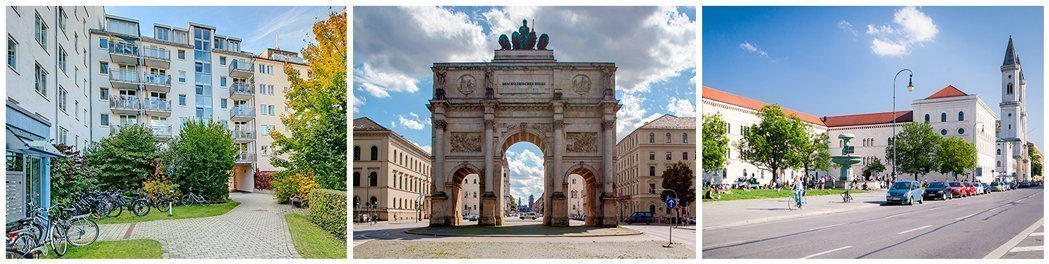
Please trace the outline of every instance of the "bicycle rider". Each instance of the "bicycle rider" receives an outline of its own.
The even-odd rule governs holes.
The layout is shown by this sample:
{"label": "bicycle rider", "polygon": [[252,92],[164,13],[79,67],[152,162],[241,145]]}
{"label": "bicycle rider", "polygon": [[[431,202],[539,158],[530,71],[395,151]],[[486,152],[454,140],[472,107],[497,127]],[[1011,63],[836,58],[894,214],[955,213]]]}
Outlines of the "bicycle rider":
{"label": "bicycle rider", "polygon": [[793,187],[794,195],[799,204],[799,208],[803,197],[805,194],[805,190],[804,185],[800,178],[800,176],[795,176],[794,178]]}

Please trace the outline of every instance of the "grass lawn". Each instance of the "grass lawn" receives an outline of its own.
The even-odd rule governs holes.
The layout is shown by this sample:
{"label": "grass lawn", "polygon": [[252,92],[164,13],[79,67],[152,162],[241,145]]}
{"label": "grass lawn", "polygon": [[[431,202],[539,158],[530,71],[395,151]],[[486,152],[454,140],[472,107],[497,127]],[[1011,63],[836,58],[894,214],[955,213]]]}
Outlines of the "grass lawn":
{"label": "grass lawn", "polygon": [[[733,189],[731,194],[721,194],[721,199],[717,200],[703,199],[703,202],[710,202],[734,200],[756,199],[777,198],[784,198],[789,197],[793,192],[789,189],[782,189],[778,191],[774,189],[772,189],[737,190]],[[806,196],[835,195],[839,195],[845,191],[841,189],[811,190],[812,189],[806,191]],[[851,190],[852,194],[867,192],[860,190]],[[705,190],[701,190],[699,194],[705,193]]]}
{"label": "grass lawn", "polygon": [[[75,247],[71,246],[66,254],[60,259],[160,259],[162,256],[162,248],[158,241],[147,239],[135,239],[133,240],[105,241],[98,241],[85,247]],[[52,252],[46,258],[57,258]]]}
{"label": "grass lawn", "polygon": [[125,210],[119,217],[96,220],[97,224],[129,223],[134,222],[143,222],[161,220],[207,217],[225,214],[241,203],[234,201],[229,201],[221,204],[212,204],[208,206],[192,205],[194,206],[177,206],[173,208],[173,215],[169,217],[166,211],[162,212],[156,210],[156,208],[151,209],[150,213],[141,217],[137,216],[125,209]]}
{"label": "grass lawn", "polygon": [[288,224],[292,239],[296,250],[301,257],[311,259],[345,259],[347,256],[346,245],[346,241],[338,238],[311,222],[308,216],[300,214],[286,214],[285,218]]}

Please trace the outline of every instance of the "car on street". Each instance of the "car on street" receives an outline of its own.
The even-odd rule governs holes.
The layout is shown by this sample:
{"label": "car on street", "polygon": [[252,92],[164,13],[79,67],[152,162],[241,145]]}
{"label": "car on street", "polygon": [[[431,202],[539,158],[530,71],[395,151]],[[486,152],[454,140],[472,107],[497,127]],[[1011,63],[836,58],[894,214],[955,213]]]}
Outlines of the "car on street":
{"label": "car on street", "polygon": [[953,198],[952,191],[950,185],[946,182],[941,181],[939,182],[930,182],[926,188],[924,192],[924,199],[928,199],[933,200],[938,199],[945,200]]}
{"label": "car on street", "polygon": [[886,198],[887,205],[895,203],[912,205],[916,201],[919,203],[923,203],[923,190],[920,186],[920,183],[916,181],[900,181],[894,182],[888,191]]}
{"label": "car on street", "polygon": [[469,214],[471,215],[467,215],[466,219],[469,221],[478,221],[479,215],[475,214]]}
{"label": "car on street", "polygon": [[952,181],[948,183],[951,189],[951,192],[953,196],[958,197],[963,197],[967,196],[967,192],[966,187],[960,182],[956,181]]}
{"label": "car on street", "polygon": [[1031,187],[1031,186],[1030,182],[1026,181],[1022,182],[1019,183],[1019,188],[1027,188]]}
{"label": "car on street", "polygon": [[963,182],[967,195],[970,196],[976,195],[976,190],[974,186],[971,182],[965,181],[967,182]]}
{"label": "car on street", "polygon": [[1016,182],[1008,182],[1009,190],[1014,190],[1018,187],[1017,186]]}
{"label": "car on street", "polygon": [[624,220],[627,224],[642,223],[650,224],[654,222],[654,214],[651,212],[635,212],[630,216],[629,216]]}
{"label": "car on street", "polygon": [[524,220],[525,219],[529,219],[533,220],[537,219],[537,217],[536,213],[532,212],[529,212],[525,213],[521,213],[520,215],[520,219]]}
{"label": "car on street", "polygon": [[985,193],[984,188],[984,186],[979,182],[975,182],[971,183],[973,186],[974,194],[977,195],[981,195]]}
{"label": "car on street", "polygon": [[987,183],[981,183],[983,182],[979,183],[983,188],[983,194],[990,194],[992,191],[990,185]]}
{"label": "car on street", "polygon": [[1005,190],[1005,186],[1003,183],[995,181],[990,184],[990,187],[991,191],[998,192],[1006,191]]}

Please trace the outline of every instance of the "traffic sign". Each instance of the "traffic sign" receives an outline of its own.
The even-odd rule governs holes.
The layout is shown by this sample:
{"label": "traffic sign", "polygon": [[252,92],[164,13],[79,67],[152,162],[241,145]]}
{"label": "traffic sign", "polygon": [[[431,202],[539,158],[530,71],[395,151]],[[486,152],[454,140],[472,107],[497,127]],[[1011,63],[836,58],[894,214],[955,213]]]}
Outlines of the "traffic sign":
{"label": "traffic sign", "polygon": [[677,200],[669,197],[666,200],[667,209],[668,208],[676,208],[677,202]]}

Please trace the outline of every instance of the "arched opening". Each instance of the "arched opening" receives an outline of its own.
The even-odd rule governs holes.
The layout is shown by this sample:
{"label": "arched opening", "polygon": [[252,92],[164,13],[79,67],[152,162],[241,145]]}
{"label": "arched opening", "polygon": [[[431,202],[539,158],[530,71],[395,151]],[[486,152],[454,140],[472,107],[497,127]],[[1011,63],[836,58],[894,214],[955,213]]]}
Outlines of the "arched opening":
{"label": "arched opening", "polygon": [[597,213],[601,190],[601,186],[596,173],[596,169],[584,163],[579,163],[569,168],[564,182],[562,183],[568,199],[568,214],[570,219],[569,226],[577,226],[581,225],[594,226],[598,225],[598,217]]}
{"label": "arched opening", "polygon": [[[475,200],[479,200],[481,190],[483,190],[483,181],[481,180],[481,169],[471,164],[466,163],[459,166],[452,175],[454,184],[450,191],[450,197],[454,197],[454,225],[464,225],[472,223],[466,220],[468,215],[479,214],[480,206],[479,201],[472,204],[467,202],[468,197]],[[470,186],[469,185],[476,183],[476,187]]]}

